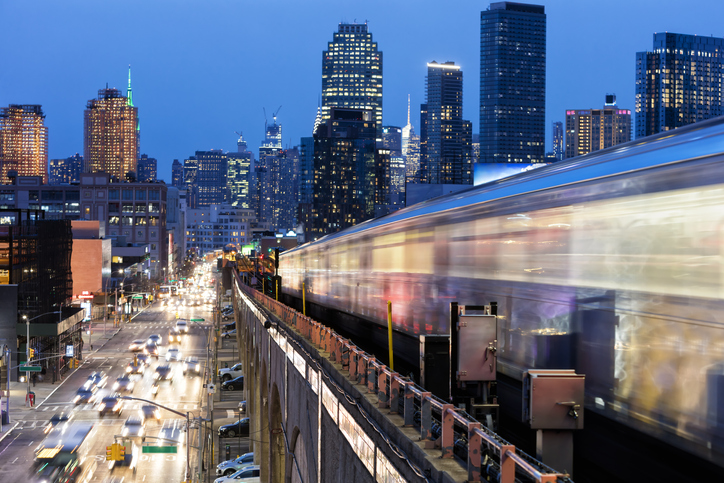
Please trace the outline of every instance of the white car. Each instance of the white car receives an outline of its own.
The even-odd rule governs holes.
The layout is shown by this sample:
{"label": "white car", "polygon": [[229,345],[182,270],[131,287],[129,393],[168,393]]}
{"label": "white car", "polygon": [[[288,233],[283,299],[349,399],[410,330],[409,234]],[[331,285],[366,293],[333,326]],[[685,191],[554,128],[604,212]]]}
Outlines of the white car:
{"label": "white car", "polygon": [[176,328],[182,333],[188,333],[188,325],[186,321],[182,320],[178,320],[176,323]]}
{"label": "white car", "polygon": [[239,376],[243,375],[242,367],[242,363],[238,363],[230,368],[223,368],[219,369],[218,374],[219,379],[223,382],[234,379]]}
{"label": "white car", "polygon": [[260,467],[257,465],[252,465],[243,468],[235,473],[228,476],[217,478],[213,483],[260,483]]}
{"label": "white car", "polygon": [[249,466],[253,466],[254,453],[247,453],[234,459],[225,461],[217,465],[216,472],[216,476],[229,476]]}
{"label": "white car", "polygon": [[166,353],[166,361],[179,361],[182,359],[182,355],[178,347],[172,346],[174,347],[169,347]]}

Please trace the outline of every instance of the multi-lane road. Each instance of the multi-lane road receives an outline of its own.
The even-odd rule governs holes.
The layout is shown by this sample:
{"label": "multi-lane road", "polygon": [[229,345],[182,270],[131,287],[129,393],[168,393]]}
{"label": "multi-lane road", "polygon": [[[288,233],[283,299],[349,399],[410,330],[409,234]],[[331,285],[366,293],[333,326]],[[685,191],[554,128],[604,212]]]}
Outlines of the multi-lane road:
{"label": "multi-lane road", "polygon": [[[98,463],[90,482],[130,481],[154,483],[184,481],[186,462],[185,418],[162,409],[159,421],[151,419],[146,422],[144,442],[139,438],[125,439],[127,450],[130,454],[135,443],[136,471],[126,466],[116,466],[111,470],[106,460],[106,447],[114,442],[114,437],[121,435],[124,422],[130,416],[138,416],[140,406],[147,404],[139,401],[125,401],[121,416],[107,415],[101,417],[95,404],[74,404],[73,397],[93,371],[104,371],[108,376],[108,385],[98,391],[100,395],[111,392],[113,384],[133,358],[133,353],[127,349],[133,339],[146,339],[154,333],[163,337],[158,360],[151,358],[149,366],[143,375],[136,376],[135,387],[129,396],[150,400],[184,414],[190,412],[191,417],[203,415],[201,407],[204,369],[207,352],[206,329],[197,323],[189,323],[189,332],[178,345],[183,357],[196,356],[201,364],[201,375],[182,375],[182,362],[170,362],[174,372],[173,384],[161,383],[156,396],[152,395],[153,373],[156,366],[165,363],[169,329],[176,324],[175,309],[164,307],[158,302],[138,315],[130,323],[124,323],[120,331],[101,348],[88,354],[83,364],[73,373],[35,411],[27,411],[17,428],[0,445],[0,482],[35,482],[32,472],[35,449],[45,437],[44,429],[53,414],[63,411],[73,411],[73,421],[89,421],[96,424],[89,456]],[[183,443],[178,445],[176,453],[149,453],[142,450],[143,445],[154,445],[180,433]],[[210,326],[212,315],[210,304],[182,309],[179,314],[181,318],[203,318],[202,326]],[[193,453],[197,431],[193,430],[191,444]]]}

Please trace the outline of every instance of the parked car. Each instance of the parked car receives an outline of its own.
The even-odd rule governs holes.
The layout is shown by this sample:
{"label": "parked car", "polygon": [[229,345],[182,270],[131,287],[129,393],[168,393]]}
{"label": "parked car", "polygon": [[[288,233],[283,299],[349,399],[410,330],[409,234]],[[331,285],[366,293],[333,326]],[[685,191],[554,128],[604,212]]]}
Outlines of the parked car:
{"label": "parked car", "polygon": [[216,475],[221,475],[228,476],[232,474],[246,466],[253,464],[254,454],[253,452],[249,452],[234,459],[227,460],[217,465],[216,471]]}
{"label": "parked car", "polygon": [[249,418],[244,418],[237,421],[237,422],[221,426],[218,431],[219,437],[234,437],[238,435],[245,436],[249,436]]}
{"label": "parked car", "polygon": [[236,329],[234,328],[233,330],[222,333],[222,337],[228,339],[236,336]]}
{"label": "parked car", "polygon": [[217,478],[214,483],[260,483],[260,467],[257,465],[252,465],[243,468],[236,472],[228,476]]}
{"label": "parked car", "polygon": [[221,328],[222,331],[229,331],[235,329],[236,329],[236,321],[225,324],[222,325]]}
{"label": "parked car", "polygon": [[192,373],[199,374],[200,372],[200,364],[197,358],[193,356],[190,356],[185,359],[183,363],[183,375],[187,375],[190,371]]}
{"label": "parked car", "polygon": [[242,363],[238,363],[230,368],[227,367],[219,369],[218,374],[219,379],[223,382],[230,380],[239,376],[243,375],[242,368]]}
{"label": "parked car", "polygon": [[222,390],[234,391],[235,390],[243,390],[244,386],[244,377],[243,375],[234,379],[226,381],[222,383]]}
{"label": "parked car", "polygon": [[221,314],[223,320],[228,320],[234,318],[234,315],[233,310],[232,312],[224,313]]}

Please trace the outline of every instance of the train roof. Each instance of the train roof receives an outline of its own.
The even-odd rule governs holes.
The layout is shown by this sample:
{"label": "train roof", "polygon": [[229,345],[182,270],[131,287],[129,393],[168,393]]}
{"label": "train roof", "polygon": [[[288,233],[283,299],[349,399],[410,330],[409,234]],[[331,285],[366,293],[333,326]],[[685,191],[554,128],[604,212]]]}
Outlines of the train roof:
{"label": "train roof", "polygon": [[356,234],[366,230],[404,220],[465,206],[602,178],[683,161],[702,158],[724,152],[724,116],[722,116],[608,148],[577,157],[557,162],[522,173],[421,202],[381,217],[369,220],[285,252],[289,253],[314,245]]}

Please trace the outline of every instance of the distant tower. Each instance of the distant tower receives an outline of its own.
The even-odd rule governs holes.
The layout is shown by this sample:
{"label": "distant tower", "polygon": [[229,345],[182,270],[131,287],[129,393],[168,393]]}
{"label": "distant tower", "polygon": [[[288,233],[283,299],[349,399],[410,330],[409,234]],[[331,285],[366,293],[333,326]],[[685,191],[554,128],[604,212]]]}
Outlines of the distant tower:
{"label": "distant tower", "polygon": [[48,182],[48,129],[44,124],[45,116],[40,105],[20,105],[12,104],[8,107],[0,109],[0,184],[9,183],[8,172],[12,170],[16,171],[19,176],[41,176],[44,184]]}
{"label": "distant tower", "polygon": [[556,161],[564,160],[564,137],[563,122],[553,122],[552,129],[552,139],[553,153]]}
{"label": "distant tower", "polygon": [[463,75],[461,69],[452,62],[440,64],[433,61],[428,66],[426,95],[427,117],[423,132],[420,166],[422,182],[436,184],[472,184],[472,168],[471,155],[472,135],[470,123],[462,119],[463,99]]}
{"label": "distant tower", "polygon": [[654,33],[652,52],[637,52],[636,57],[636,138],[647,136],[722,115],[724,111],[722,107],[722,87],[724,39],[720,38],[671,33]]}
{"label": "distant tower", "polygon": [[322,121],[330,120],[330,109],[334,107],[372,110],[376,129],[381,131],[382,123],[382,52],[378,51],[377,43],[373,41],[366,24],[348,24],[340,23],[338,32],[334,34],[333,41],[328,43],[328,50],[323,52],[322,79]]}
{"label": "distant tower", "polygon": [[178,159],[174,159],[172,165],[172,186],[179,188],[183,187],[184,181],[183,170],[183,166]]}
{"label": "distant tower", "polygon": [[136,172],[139,151],[138,120],[138,108],[129,105],[129,99],[123,96],[119,90],[114,88],[106,88],[98,91],[98,98],[88,101],[84,116],[84,171],[89,173],[104,172],[109,174],[119,181],[123,180],[128,172]]}
{"label": "distant tower", "polygon": [[487,10],[481,12],[480,69],[480,162],[493,163],[535,163],[544,161],[546,63],[546,14],[543,6],[509,2],[491,3]]}
{"label": "distant tower", "polygon": [[139,159],[137,165],[137,178],[138,182],[155,182],[157,179],[157,160],[154,158],[149,158],[147,154],[143,154]]}
{"label": "distant tower", "polygon": [[79,183],[83,167],[83,158],[77,152],[76,154],[64,159],[51,159],[49,165],[49,185],[57,185],[64,184]]}
{"label": "distant tower", "polygon": [[607,94],[604,107],[600,109],[566,110],[566,138],[565,157],[570,158],[610,147],[619,144],[631,141],[631,111],[627,109],[619,109],[616,104],[616,97],[612,94]]}

